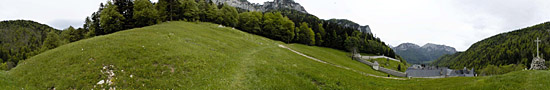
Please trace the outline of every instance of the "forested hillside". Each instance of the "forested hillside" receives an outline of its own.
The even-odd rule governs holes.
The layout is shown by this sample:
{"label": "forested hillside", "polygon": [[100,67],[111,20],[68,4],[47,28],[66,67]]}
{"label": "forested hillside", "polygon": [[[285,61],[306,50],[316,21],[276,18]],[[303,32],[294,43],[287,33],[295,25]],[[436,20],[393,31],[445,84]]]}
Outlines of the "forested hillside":
{"label": "forested hillside", "polygon": [[42,52],[56,47],[67,43],[76,41],[85,38],[83,35],[85,31],[81,28],[77,29],[70,27],[62,31],[61,30],[57,30],[49,26],[32,21],[26,20],[12,20],[8,21],[0,21],[0,61],[2,61],[0,65],[0,70],[7,70],[15,66],[19,61],[24,60],[38,54]]}
{"label": "forested hillside", "polygon": [[541,41],[540,46],[541,57],[544,57],[547,61],[550,57],[550,22],[544,23],[521,29],[509,32],[496,35],[480,41],[472,45],[469,49],[464,52],[457,53],[452,55],[446,55],[432,63],[439,66],[449,66],[452,68],[462,68],[464,67],[480,69],[487,67],[490,65],[499,66],[514,64],[529,67],[531,61],[536,54],[536,43],[534,42],[538,37]]}
{"label": "forested hillside", "polygon": [[[402,58],[395,54],[393,50],[390,48],[382,41],[378,37],[374,37],[372,33],[368,33],[362,32],[356,28],[350,27],[345,25],[355,24],[353,25],[357,24],[348,20],[340,20],[334,19],[326,20],[320,19],[314,15],[309,14],[300,12],[292,9],[274,9],[267,12],[281,12],[282,15],[287,17],[294,22],[303,22],[308,23],[308,27],[312,29],[315,34],[315,45],[320,46],[333,48],[343,50],[358,49],[360,52],[379,55],[383,55],[395,58]],[[295,23],[297,27],[300,26],[299,23]]]}
{"label": "forested hillside", "polygon": [[14,67],[19,60],[23,60],[39,53],[42,51],[43,44],[47,37],[49,32],[56,33],[61,32],[48,26],[32,21],[24,20],[14,20],[10,21],[0,21],[0,60],[2,64],[0,65],[0,69],[5,69],[9,68]]}

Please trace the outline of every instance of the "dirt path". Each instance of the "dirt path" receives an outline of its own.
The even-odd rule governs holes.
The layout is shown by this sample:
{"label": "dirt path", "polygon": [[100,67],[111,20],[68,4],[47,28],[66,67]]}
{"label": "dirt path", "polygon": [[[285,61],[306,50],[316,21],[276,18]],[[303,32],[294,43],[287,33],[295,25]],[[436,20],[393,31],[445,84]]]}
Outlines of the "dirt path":
{"label": "dirt path", "polygon": [[294,50],[283,45],[278,45],[279,47],[288,49],[289,50],[295,53],[310,59],[321,63],[328,64],[332,66],[339,67],[337,68],[342,68],[347,70],[351,70],[351,71],[359,73],[366,76],[370,76],[379,78],[392,79],[401,80],[405,80],[407,79],[403,78],[387,77],[379,76],[375,75],[366,73],[356,70],[346,67],[330,63],[323,61],[319,59],[317,59],[313,57],[308,56],[304,54]]}
{"label": "dirt path", "polygon": [[240,61],[239,62],[238,67],[234,73],[232,80],[231,86],[237,89],[248,89],[245,84],[247,78],[246,75],[248,73],[252,70],[249,69],[249,67],[255,64],[251,64],[255,61],[250,58],[254,58],[251,56],[255,54],[259,51],[261,51],[268,48],[274,48],[276,47],[266,46],[260,46],[259,48],[255,48],[247,51],[244,51],[248,53],[243,53],[239,59],[235,59]]}

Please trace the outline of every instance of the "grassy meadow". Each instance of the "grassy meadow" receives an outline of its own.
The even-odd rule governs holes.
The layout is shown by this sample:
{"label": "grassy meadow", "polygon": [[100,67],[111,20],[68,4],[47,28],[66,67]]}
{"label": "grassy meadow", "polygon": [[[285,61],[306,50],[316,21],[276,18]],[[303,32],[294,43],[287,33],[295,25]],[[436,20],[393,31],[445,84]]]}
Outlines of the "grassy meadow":
{"label": "grassy meadow", "polygon": [[[144,89],[148,90],[155,89],[219,89],[230,90],[253,89],[290,89],[294,90],[335,89],[462,89],[550,89],[550,71],[519,71],[503,75],[482,77],[462,77],[435,79],[416,79],[398,80],[364,76],[358,73],[311,60],[283,48],[277,46],[281,44],[310,56],[335,64],[347,67],[367,73],[382,76],[386,74],[373,70],[367,65],[351,60],[345,52],[328,48],[308,46],[299,44],[287,44],[226,27],[220,27],[216,24],[199,22],[188,22],[174,21],[146,27],[133,29],[87,39],[64,45],[37,55],[20,63],[17,67],[7,72],[0,72],[0,87],[32,89],[95,89],[111,88],[124,89]],[[103,84],[96,84],[101,80],[108,80],[109,75],[101,71],[112,70],[114,74],[111,85]]]}

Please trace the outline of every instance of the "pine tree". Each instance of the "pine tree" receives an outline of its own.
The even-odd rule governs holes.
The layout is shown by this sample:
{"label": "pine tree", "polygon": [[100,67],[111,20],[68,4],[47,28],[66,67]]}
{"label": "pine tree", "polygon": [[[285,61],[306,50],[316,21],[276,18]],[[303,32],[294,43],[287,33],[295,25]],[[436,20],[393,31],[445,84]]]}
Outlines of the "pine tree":
{"label": "pine tree", "polygon": [[133,18],[134,12],[133,7],[134,5],[133,0],[113,0],[113,2],[112,3],[117,6],[116,9],[124,18],[124,19],[125,20],[121,21],[125,23],[121,26],[122,28],[121,30],[129,29],[134,28],[135,22],[136,22]]}
{"label": "pine tree", "polygon": [[209,7],[211,7],[209,3],[205,2],[205,0],[200,0],[197,2],[199,11],[198,15],[200,19],[198,20],[206,22],[210,21],[208,19],[208,18],[207,14],[209,9],[212,9]]}
{"label": "pine tree", "polygon": [[157,4],[155,4],[157,9],[158,10],[161,17],[162,21],[167,21],[178,20],[182,19],[180,17],[180,15],[182,11],[181,4],[182,3],[177,0],[159,0]]}

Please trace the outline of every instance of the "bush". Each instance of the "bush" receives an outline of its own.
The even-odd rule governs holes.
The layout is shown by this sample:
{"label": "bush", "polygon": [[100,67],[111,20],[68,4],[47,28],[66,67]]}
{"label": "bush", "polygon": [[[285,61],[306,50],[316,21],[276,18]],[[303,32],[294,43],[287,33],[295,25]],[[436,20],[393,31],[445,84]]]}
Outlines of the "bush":
{"label": "bush", "polygon": [[0,70],[7,70],[7,63],[0,63]]}

